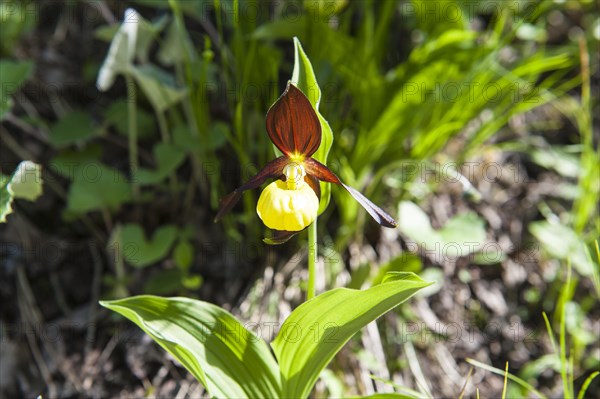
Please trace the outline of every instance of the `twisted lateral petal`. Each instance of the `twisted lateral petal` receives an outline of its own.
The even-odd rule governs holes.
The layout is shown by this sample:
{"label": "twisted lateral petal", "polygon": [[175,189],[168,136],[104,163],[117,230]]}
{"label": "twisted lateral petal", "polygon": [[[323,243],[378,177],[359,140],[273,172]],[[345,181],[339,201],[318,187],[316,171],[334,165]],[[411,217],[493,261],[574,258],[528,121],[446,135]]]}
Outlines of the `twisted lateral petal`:
{"label": "twisted lateral petal", "polygon": [[307,97],[297,88],[288,81],[287,89],[268,111],[266,119],[266,129],[271,140],[281,152],[291,157],[303,155],[305,157],[309,157],[319,148],[321,141],[321,126],[317,115]]}
{"label": "twisted lateral petal", "polygon": [[361,193],[353,188],[344,184],[335,174],[324,165],[312,158],[310,158],[304,161],[307,174],[315,177],[322,181],[338,184],[344,187],[354,198],[371,216],[374,220],[384,227],[393,228],[397,227],[397,222],[387,213],[373,203]]}
{"label": "twisted lateral petal", "polygon": [[227,195],[221,200],[219,209],[215,218],[214,221],[217,222],[234,207],[241,197],[242,193],[247,190],[257,188],[266,180],[270,178],[281,178],[283,169],[288,161],[286,156],[281,156],[269,162],[254,176],[243,185],[234,190],[233,192]]}

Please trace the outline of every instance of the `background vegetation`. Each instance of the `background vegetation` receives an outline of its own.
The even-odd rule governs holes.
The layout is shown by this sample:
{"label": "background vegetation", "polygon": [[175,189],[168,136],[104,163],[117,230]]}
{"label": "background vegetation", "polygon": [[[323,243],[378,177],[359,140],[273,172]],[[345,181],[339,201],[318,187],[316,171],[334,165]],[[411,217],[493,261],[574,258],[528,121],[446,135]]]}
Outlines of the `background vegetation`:
{"label": "background vegetation", "polygon": [[[263,245],[265,230],[254,212],[258,193],[249,193],[222,224],[211,223],[219,200],[274,156],[264,126],[265,113],[284,88],[293,64],[293,37],[298,37],[311,60],[323,93],[320,110],[331,126],[335,137],[328,164],[345,182],[359,189],[400,220],[399,230],[381,230],[344,191],[332,188],[332,204],[319,220],[321,291],[336,286],[369,287],[387,271],[412,271],[438,283],[403,308],[370,325],[337,356],[312,393],[316,398],[413,390],[426,397],[501,396],[504,380],[489,368],[507,369],[522,382],[509,381],[507,397],[574,396],[600,366],[599,216],[598,43],[600,39],[600,13],[594,1],[236,1],[94,1],[1,1],[1,37],[0,159],[2,206],[11,198],[10,179],[23,159],[42,165],[43,195],[34,202],[16,198],[6,224],[0,224],[1,372],[0,391],[7,396],[202,396],[203,388],[131,325],[98,307],[98,301],[138,293],[189,296],[224,305],[269,341],[274,327],[301,301],[306,259],[305,235],[277,248]],[[122,57],[127,7],[133,7],[140,15],[134,58]],[[587,392],[599,390],[596,379]]]}

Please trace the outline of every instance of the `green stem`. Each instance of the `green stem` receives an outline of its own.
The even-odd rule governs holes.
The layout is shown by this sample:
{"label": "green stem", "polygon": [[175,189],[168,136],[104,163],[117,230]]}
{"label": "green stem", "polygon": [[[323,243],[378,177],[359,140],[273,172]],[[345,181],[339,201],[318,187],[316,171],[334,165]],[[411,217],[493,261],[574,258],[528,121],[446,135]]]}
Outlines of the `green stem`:
{"label": "green stem", "polygon": [[312,299],[315,295],[315,283],[317,252],[317,219],[315,219],[312,224],[308,228],[308,271],[309,275],[308,277],[307,300]]}
{"label": "green stem", "polygon": [[139,193],[139,187],[135,177],[138,169],[138,158],[137,137],[136,94],[136,90],[135,85],[130,75],[126,72],[125,77],[127,86],[128,104],[128,128],[129,148],[130,176],[132,180],[132,187],[134,198],[137,198]]}
{"label": "green stem", "polygon": [[168,125],[164,114],[163,111],[156,109],[155,111],[159,125],[159,128],[161,136],[163,143],[170,143],[170,137],[168,129]]}

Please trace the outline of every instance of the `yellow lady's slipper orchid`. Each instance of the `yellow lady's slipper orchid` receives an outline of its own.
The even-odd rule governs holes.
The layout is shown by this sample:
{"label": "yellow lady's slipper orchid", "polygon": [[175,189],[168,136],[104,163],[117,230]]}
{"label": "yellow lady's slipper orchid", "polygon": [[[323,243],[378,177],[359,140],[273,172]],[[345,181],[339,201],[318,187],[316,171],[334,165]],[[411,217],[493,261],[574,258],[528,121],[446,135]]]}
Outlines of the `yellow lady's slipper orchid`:
{"label": "yellow lady's slipper orchid", "polygon": [[321,126],[316,113],[306,96],[289,81],[286,90],[268,111],[266,121],[267,132],[272,142],[284,155],[270,162],[256,175],[243,185],[224,197],[215,219],[216,222],[236,204],[245,190],[257,188],[268,178],[278,179],[266,187],[261,194],[257,206],[257,213],[266,226],[275,230],[275,237],[269,241],[275,243],[281,243],[286,241],[293,235],[309,226],[316,219],[319,206],[320,194],[319,181],[334,183],[344,187],[367,211],[381,226],[393,228],[397,226],[393,218],[353,188],[346,185],[327,167],[311,157],[319,148],[321,141]]}

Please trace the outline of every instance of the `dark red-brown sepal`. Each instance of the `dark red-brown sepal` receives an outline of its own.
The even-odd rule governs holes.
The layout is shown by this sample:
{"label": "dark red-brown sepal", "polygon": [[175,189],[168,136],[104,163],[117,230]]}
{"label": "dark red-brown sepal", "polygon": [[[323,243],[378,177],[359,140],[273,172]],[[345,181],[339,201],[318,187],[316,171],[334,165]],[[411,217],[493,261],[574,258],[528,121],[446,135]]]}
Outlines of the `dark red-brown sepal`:
{"label": "dark red-brown sepal", "polygon": [[300,90],[288,81],[287,88],[278,100],[272,105],[267,114],[266,121],[266,127],[268,135],[275,146],[284,154],[289,156],[301,154],[307,157],[311,156],[319,148],[321,141],[321,126],[318,117],[309,100]]}
{"label": "dark red-brown sepal", "polygon": [[243,185],[239,187],[229,194],[224,197],[220,202],[219,209],[215,217],[214,222],[217,222],[234,207],[241,197],[242,193],[247,190],[257,188],[269,178],[283,178],[283,169],[288,161],[287,156],[281,156],[269,162],[254,176]]}
{"label": "dark red-brown sepal", "polygon": [[313,158],[310,158],[304,161],[307,175],[313,176],[322,181],[338,184],[345,188],[354,198],[371,216],[374,220],[384,227],[393,228],[397,228],[397,222],[387,213],[373,203],[361,193],[353,188],[344,184],[331,170]]}
{"label": "dark red-brown sepal", "polygon": [[[295,235],[301,231],[292,231],[276,230],[272,230],[272,237],[267,238],[263,238],[263,242],[269,245],[279,245],[287,242],[291,238]],[[305,229],[301,230],[302,231]]]}

